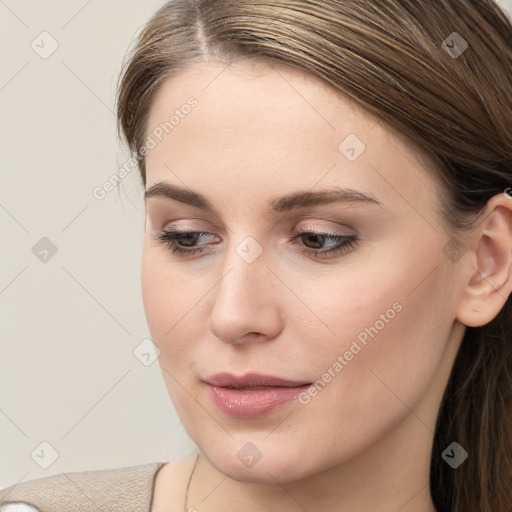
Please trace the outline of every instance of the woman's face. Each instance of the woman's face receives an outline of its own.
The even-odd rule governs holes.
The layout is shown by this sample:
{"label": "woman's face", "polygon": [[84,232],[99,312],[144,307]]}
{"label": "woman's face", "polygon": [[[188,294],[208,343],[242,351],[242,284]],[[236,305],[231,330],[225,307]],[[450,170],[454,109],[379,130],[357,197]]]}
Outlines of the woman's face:
{"label": "woman's face", "polygon": [[[159,361],[171,398],[188,433],[208,460],[220,471],[242,481],[265,482],[298,480],[347,461],[392,437],[400,429],[417,440],[431,439],[439,404],[463,330],[455,318],[459,294],[457,262],[440,221],[435,180],[418,148],[408,139],[321,82],[286,66],[271,67],[261,61],[241,61],[228,66],[209,63],[196,65],[167,80],[155,98],[148,120],[147,189],[147,211],[142,270],[143,301],[152,338],[160,352]],[[251,372],[287,380],[293,386],[278,387],[279,381],[214,379],[222,372],[242,378]],[[157,236],[163,231],[194,232],[173,241],[185,254],[171,252],[172,239],[157,241]]]}

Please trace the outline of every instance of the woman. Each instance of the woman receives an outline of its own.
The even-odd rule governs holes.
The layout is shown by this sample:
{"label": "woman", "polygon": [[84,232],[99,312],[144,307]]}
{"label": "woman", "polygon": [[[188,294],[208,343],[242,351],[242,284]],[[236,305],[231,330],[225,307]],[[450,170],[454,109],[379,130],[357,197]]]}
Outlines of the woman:
{"label": "woman", "polygon": [[43,510],[127,510],[180,511],[284,510],[442,512],[509,512],[512,508],[512,132],[512,27],[504,14],[492,0],[418,2],[411,0],[346,1],[342,0],[212,1],[175,0],[162,7],[144,28],[121,76],[118,99],[119,127],[138,163],[145,190],[146,218],[142,273],[144,307],[166,385],[180,418],[199,450],[187,459],[114,470],[74,473],[72,486],[63,475],[40,479],[2,491],[3,503],[25,502]]}

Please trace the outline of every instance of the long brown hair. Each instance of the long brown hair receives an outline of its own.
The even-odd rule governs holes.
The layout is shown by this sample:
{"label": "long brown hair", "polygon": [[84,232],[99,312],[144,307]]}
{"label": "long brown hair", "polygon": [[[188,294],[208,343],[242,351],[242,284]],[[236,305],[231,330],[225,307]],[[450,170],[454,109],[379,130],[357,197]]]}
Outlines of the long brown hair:
{"label": "long brown hair", "polygon": [[[444,183],[438,201],[443,220],[450,229],[470,229],[490,198],[512,187],[512,25],[493,0],[205,0],[172,0],[161,8],[143,28],[120,75],[117,109],[119,129],[138,163],[144,185],[146,174],[143,146],[145,141],[148,115],[155,93],[166,78],[200,60],[213,57],[217,60],[257,57],[291,65],[324,80],[419,143],[439,165],[431,171]],[[438,512],[512,512],[512,304],[510,296],[499,314],[487,325],[475,328],[467,327],[439,410],[430,465],[430,491]],[[443,450],[456,440],[469,454],[469,459],[454,471],[441,457]]]}

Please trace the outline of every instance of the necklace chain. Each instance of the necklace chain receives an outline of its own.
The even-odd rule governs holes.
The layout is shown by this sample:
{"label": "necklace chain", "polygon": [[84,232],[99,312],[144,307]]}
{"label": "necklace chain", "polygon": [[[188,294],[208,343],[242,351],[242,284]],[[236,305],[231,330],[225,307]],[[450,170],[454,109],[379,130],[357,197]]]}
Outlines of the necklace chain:
{"label": "necklace chain", "polygon": [[195,460],[194,465],[189,478],[186,489],[185,503],[184,506],[184,512],[188,512],[188,497],[189,489],[192,477],[194,473],[197,463],[199,457],[199,453],[198,453]]}

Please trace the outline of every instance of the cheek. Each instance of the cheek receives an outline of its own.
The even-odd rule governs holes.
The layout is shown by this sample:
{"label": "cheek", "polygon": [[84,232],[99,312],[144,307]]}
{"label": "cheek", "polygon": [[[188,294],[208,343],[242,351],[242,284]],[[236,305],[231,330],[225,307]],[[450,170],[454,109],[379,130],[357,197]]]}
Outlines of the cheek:
{"label": "cheek", "polygon": [[175,262],[170,262],[163,249],[144,246],[143,250],[141,272],[141,283],[142,295],[146,318],[153,342],[159,348],[161,355],[159,359],[166,367],[175,367],[191,358],[192,341],[198,341],[197,331],[201,328],[203,334],[208,322],[208,318],[204,308],[207,301],[207,294],[213,283],[205,273],[204,279],[197,276],[191,277],[190,272],[183,272]]}
{"label": "cheek", "polygon": [[[164,349],[164,340],[172,337],[179,319],[183,315],[189,295],[183,293],[183,289],[176,281],[172,266],[165,262],[156,249],[144,247],[141,271],[141,279],[142,295],[147,322],[154,342],[163,353]],[[179,292],[180,300],[176,300]]]}
{"label": "cheek", "polygon": [[446,277],[440,268],[432,272],[437,263],[431,260],[405,259],[401,262],[397,259],[389,258],[364,272],[344,272],[344,279],[323,279],[322,287],[309,285],[298,290],[306,303],[312,304],[322,322],[316,320],[316,335],[314,329],[303,330],[300,339],[308,346],[314,378],[321,380],[318,384],[319,393],[310,399],[311,407],[318,407],[319,416],[327,403],[329,409],[341,411],[339,417],[352,418],[346,428],[363,431],[378,416],[381,427],[385,428],[415,405],[425,393],[440,364],[453,322]]}
{"label": "cheek", "polygon": [[[165,309],[165,298],[162,294],[165,279],[162,275],[162,272],[165,276],[165,269],[160,264],[157,258],[154,257],[151,250],[144,246],[142,259],[141,272],[141,284],[142,296],[146,317],[152,336],[154,342],[158,342],[161,336],[163,314]],[[171,312],[171,307],[168,311]]]}

